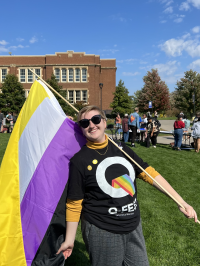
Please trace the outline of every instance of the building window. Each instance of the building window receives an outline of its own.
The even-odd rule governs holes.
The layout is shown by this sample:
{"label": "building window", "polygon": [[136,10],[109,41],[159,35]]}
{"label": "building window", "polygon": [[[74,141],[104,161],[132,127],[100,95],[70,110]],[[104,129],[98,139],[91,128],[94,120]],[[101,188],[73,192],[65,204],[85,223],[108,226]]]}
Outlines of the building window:
{"label": "building window", "polygon": [[75,71],[75,80],[76,82],[80,82],[80,69],[76,68]]}
{"label": "building window", "polygon": [[87,69],[83,68],[82,71],[82,82],[86,82],[87,80]]}
{"label": "building window", "polygon": [[87,90],[83,90],[82,93],[82,102],[83,100],[86,104],[87,102],[87,97],[88,99],[87,94]]}
{"label": "building window", "polygon": [[[35,69],[35,73],[40,77],[41,75],[40,69]],[[35,80],[36,79],[39,77],[35,76]]]}
{"label": "building window", "polygon": [[25,69],[20,69],[20,82],[26,82]]}
{"label": "building window", "polygon": [[69,82],[73,82],[74,79],[73,74],[73,69],[71,67],[69,70]]}
{"label": "building window", "polygon": [[62,71],[62,82],[66,82],[67,80],[67,70],[63,68]]}
{"label": "building window", "polygon": [[76,91],[76,102],[79,101],[81,101],[81,91]]}
{"label": "building window", "polygon": [[60,82],[60,69],[59,68],[55,68],[55,76],[57,81]]}
{"label": "building window", "polygon": [[32,84],[33,80],[33,74],[28,68],[28,82],[31,82]]}
{"label": "building window", "polygon": [[2,69],[2,83],[5,79],[7,74],[7,69]]}
{"label": "building window", "polygon": [[69,97],[69,102],[72,103],[74,103],[74,91],[73,90],[71,91],[67,91],[69,92],[69,96],[68,99]]}

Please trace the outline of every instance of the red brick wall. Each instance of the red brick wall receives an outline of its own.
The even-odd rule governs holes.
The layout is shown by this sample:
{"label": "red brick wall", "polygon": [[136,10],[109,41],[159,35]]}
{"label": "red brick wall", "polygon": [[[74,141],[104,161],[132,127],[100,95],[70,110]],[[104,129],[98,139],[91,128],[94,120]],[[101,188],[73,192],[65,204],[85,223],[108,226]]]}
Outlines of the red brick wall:
{"label": "red brick wall", "polygon": [[[89,76],[86,83],[82,82],[72,83],[58,83],[65,89],[87,89],[89,94],[88,101],[90,105],[96,105],[101,107],[101,91],[99,87],[99,83],[103,83],[102,96],[102,104],[103,110],[110,109],[110,104],[113,99],[113,92],[115,91],[116,81],[116,59],[109,60],[111,59],[105,60],[107,59],[100,60],[100,57],[96,55],[87,55],[84,53],[75,53],[68,52],[64,53],[56,53],[55,55],[37,56],[0,56],[0,67],[8,67],[8,73],[12,74],[19,75],[19,68],[28,67],[42,67],[42,78],[45,80],[50,78],[54,68],[59,67],[65,66],[70,67],[70,66],[74,67],[78,66],[83,67],[87,67]],[[22,83],[24,89],[30,89],[32,83]]]}

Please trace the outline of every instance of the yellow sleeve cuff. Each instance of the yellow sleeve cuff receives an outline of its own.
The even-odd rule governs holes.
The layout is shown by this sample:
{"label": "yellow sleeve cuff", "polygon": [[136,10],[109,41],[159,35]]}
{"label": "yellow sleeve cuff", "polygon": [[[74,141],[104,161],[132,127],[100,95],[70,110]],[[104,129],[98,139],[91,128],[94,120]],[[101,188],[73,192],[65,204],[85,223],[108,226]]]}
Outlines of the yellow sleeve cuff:
{"label": "yellow sleeve cuff", "polygon": [[[153,185],[153,181],[148,175],[143,172],[141,173],[137,176],[137,177],[141,179],[146,182],[147,182],[152,185]],[[150,166],[146,168],[145,171],[153,178],[154,178],[159,175],[161,175],[152,167]]]}
{"label": "yellow sleeve cuff", "polygon": [[71,222],[79,222],[82,209],[82,203],[83,199],[79,200],[73,200],[67,199],[66,208],[66,221]]}

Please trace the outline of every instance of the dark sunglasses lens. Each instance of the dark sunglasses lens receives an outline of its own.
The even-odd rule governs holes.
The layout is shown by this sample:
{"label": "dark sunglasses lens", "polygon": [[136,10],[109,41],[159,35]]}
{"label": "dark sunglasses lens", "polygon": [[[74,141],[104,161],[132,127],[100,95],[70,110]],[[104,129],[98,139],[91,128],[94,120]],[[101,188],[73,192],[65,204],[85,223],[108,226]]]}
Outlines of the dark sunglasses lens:
{"label": "dark sunglasses lens", "polygon": [[89,125],[89,120],[88,119],[84,119],[79,122],[81,127],[83,128],[87,128]]}
{"label": "dark sunglasses lens", "polygon": [[93,116],[91,119],[92,123],[97,124],[99,124],[101,121],[101,116],[99,115],[95,115],[97,116]]}

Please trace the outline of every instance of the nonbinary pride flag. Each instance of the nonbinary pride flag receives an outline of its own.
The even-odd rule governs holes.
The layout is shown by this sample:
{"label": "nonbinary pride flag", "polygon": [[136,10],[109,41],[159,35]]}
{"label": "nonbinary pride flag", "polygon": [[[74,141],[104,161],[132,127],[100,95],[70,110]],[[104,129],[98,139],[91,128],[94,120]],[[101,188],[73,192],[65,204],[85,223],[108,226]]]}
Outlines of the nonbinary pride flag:
{"label": "nonbinary pride flag", "polygon": [[48,265],[41,262],[47,261],[57,251],[65,233],[65,206],[67,194],[67,186],[69,167],[69,159],[84,145],[86,141],[76,123],[68,119],[54,96],[48,88],[40,81],[35,81],[32,86],[28,97],[20,113],[9,141],[0,169],[0,266],[13,266]]}

